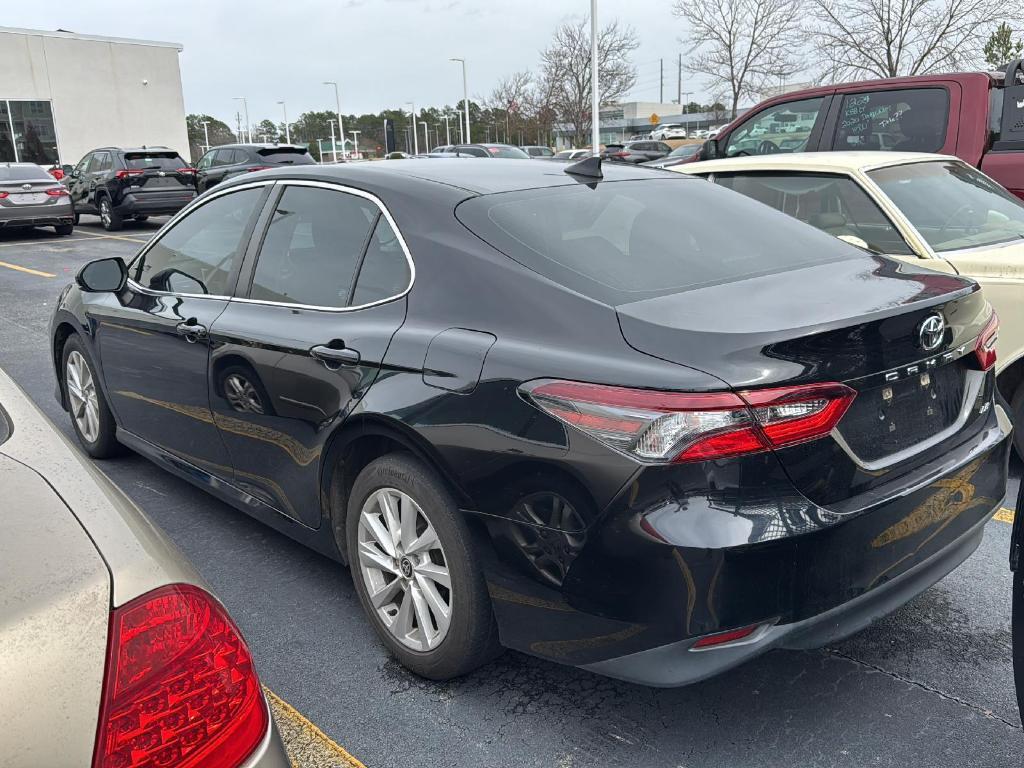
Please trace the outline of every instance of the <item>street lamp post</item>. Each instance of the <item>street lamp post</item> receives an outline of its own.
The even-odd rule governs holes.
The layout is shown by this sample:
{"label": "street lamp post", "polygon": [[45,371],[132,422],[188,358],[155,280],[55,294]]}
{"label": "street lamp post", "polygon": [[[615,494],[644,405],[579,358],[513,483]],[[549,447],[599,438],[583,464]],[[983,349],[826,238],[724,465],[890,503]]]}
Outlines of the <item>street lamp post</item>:
{"label": "street lamp post", "polygon": [[428,123],[425,121],[419,121],[420,125],[423,127],[425,140],[425,151],[428,152],[430,151],[430,146],[428,130]]}
{"label": "street lamp post", "polygon": [[359,158],[358,137],[362,130],[352,130],[349,132],[353,135],[354,145],[354,150],[353,154],[357,160]]}
{"label": "street lamp post", "polygon": [[340,100],[337,82],[333,81],[324,81],[323,84],[333,86],[336,99],[336,114],[338,122],[339,134],[342,138],[342,156],[345,157],[344,138],[344,133],[343,122],[340,107]]}
{"label": "street lamp post", "polygon": [[592,153],[595,157],[600,155],[600,116],[598,49],[597,0],[591,0],[591,79],[592,139]]}
{"label": "street lamp post", "polygon": [[284,121],[286,132],[286,143],[291,144],[290,133],[290,127],[287,116],[286,104],[284,100],[276,102],[283,107],[283,113]]}
{"label": "street lamp post", "polygon": [[247,99],[244,97],[233,97],[233,100],[241,100],[243,103],[243,109],[245,117],[246,135],[246,141],[251,144],[252,140],[251,127],[249,120],[249,115],[247,105]]}
{"label": "street lamp post", "polygon": [[462,66],[464,99],[463,100],[464,106],[465,132],[464,143],[471,143],[470,118],[466,65],[465,58],[451,58],[450,61],[460,62]]}
{"label": "street lamp post", "polygon": [[330,118],[329,122],[331,129],[332,155],[333,163],[337,165],[337,154],[335,136],[335,124],[336,120]]}
{"label": "street lamp post", "polygon": [[418,134],[416,128],[416,114],[414,102],[405,102],[411,107],[410,120],[410,124],[413,142],[413,154],[419,154],[418,147]]}
{"label": "street lamp post", "polygon": [[450,117],[447,113],[442,116],[445,122],[446,132],[446,144],[451,145],[450,126],[449,121]]}
{"label": "street lamp post", "polygon": [[209,142],[208,129],[209,121],[201,121],[204,128],[204,133],[205,147],[204,152],[209,151],[210,147]]}

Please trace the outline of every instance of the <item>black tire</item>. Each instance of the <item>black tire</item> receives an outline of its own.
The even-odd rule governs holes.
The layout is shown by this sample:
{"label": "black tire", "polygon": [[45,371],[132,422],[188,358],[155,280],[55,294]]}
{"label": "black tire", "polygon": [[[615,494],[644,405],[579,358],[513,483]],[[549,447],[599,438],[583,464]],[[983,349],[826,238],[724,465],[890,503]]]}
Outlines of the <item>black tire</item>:
{"label": "black tire", "polygon": [[58,236],[66,236],[71,235],[74,229],[74,224],[66,224],[64,225],[58,225],[54,227],[55,231]]}
{"label": "black tire", "polygon": [[101,218],[101,224],[106,231],[120,231],[123,227],[123,218],[115,209],[109,197],[105,196],[100,197],[98,210]]}
{"label": "black tire", "polygon": [[[479,559],[472,543],[472,537],[453,497],[436,473],[408,453],[394,453],[374,460],[359,473],[349,498],[346,525],[347,548],[354,586],[364,610],[380,639],[394,657],[415,674],[434,680],[448,680],[468,673],[494,659],[501,651],[491,604]],[[358,553],[358,528],[362,507],[372,493],[384,487],[395,488],[416,500],[431,523],[443,548],[451,579],[451,622],[446,635],[438,646],[428,651],[417,651],[405,646],[391,634],[371,604],[360,568]]]}
{"label": "black tire", "polygon": [[70,406],[71,402],[68,391],[67,376],[68,360],[73,352],[77,352],[84,358],[95,386],[97,397],[99,427],[96,439],[91,441],[83,434],[73,414],[69,413],[76,436],[83,449],[92,457],[101,459],[115,456],[124,452],[124,447],[116,440],[116,424],[105,398],[105,394],[99,383],[94,365],[81,340],[77,335],[72,335],[67,340],[64,347],[61,361],[60,380],[65,402]]}
{"label": "black tire", "polygon": [[1019,458],[1024,459],[1024,381],[1017,388],[1012,397],[1010,405],[1012,412],[1012,417],[1014,429],[1013,434],[1013,441],[1015,450]]}
{"label": "black tire", "polygon": [[80,214],[76,211],[73,216],[73,224],[76,226],[80,224]]}

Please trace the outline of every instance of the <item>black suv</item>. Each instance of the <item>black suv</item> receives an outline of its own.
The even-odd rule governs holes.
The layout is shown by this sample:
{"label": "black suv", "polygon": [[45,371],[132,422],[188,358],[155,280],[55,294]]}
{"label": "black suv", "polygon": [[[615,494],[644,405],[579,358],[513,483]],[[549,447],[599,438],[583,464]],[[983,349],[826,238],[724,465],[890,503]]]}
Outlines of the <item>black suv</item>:
{"label": "black suv", "polygon": [[81,214],[86,213],[98,214],[105,230],[111,231],[121,230],[125,219],[145,220],[152,215],[174,215],[196,196],[195,171],[178,153],[165,147],[145,147],[134,149],[107,147],[90,151],[67,175],[66,182],[74,209],[76,225]]}
{"label": "black suv", "polygon": [[204,154],[197,164],[197,190],[202,192],[227,179],[245,173],[283,166],[316,164],[314,158],[310,155],[306,146],[286,144],[234,144],[215,147]]}

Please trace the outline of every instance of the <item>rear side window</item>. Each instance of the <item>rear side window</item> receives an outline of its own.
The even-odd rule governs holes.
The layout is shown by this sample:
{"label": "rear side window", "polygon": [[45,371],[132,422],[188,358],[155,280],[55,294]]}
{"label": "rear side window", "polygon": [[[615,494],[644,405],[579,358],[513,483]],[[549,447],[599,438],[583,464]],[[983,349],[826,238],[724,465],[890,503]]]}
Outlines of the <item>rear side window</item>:
{"label": "rear side window", "polygon": [[613,306],[714,284],[732,282],[755,276],[858,257],[858,252],[778,212],[716,186],[683,177],[600,183],[592,188],[583,184],[481,196],[465,201],[456,210],[457,217],[474,233],[521,264],[575,291]]}
{"label": "rear side window", "polygon": [[315,161],[307,151],[293,151],[260,149],[258,153],[261,162],[265,162],[269,164],[300,165],[315,164]]}
{"label": "rear side window", "polygon": [[873,250],[892,255],[913,255],[913,251],[880,208],[856,182],[846,176],[825,174],[779,173],[737,174],[715,174],[715,183],[763,203],[836,237],[845,235],[860,238]]}
{"label": "rear side window", "polygon": [[944,87],[886,90],[843,95],[838,125],[832,148],[836,150],[869,150],[923,152],[935,152],[941,149],[945,142],[949,105],[948,93]]}
{"label": "rear side window", "polygon": [[487,157],[487,151],[477,147],[457,147],[457,153],[468,155],[475,157]]}
{"label": "rear side window", "polygon": [[110,155],[108,152],[99,152],[93,154],[88,170],[89,173],[97,173],[110,170],[112,166]]}
{"label": "rear side window", "polygon": [[229,290],[229,276],[244,252],[264,189],[257,187],[219,196],[192,211],[163,234],[135,265],[134,280],[147,288],[172,293],[226,295]]}
{"label": "rear side window", "polygon": [[375,204],[361,197],[336,190],[295,185],[287,187],[277,205],[260,250],[249,297],[257,300],[331,308],[341,308],[348,306],[358,267],[379,211]]}
{"label": "rear side window", "polygon": [[146,170],[155,170],[174,171],[188,165],[177,153],[126,153],[124,158],[127,169]]}
{"label": "rear side window", "polygon": [[393,228],[384,216],[379,216],[360,268],[352,302],[353,307],[385,300],[403,293],[409,285],[410,271],[405,252]]}

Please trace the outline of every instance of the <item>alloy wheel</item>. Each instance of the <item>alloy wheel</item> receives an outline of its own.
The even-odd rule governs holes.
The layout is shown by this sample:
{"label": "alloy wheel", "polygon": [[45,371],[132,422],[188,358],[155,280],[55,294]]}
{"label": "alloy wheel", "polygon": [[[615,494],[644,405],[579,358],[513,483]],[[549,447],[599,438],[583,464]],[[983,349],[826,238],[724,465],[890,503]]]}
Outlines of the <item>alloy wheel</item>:
{"label": "alloy wheel", "polygon": [[250,381],[240,374],[231,374],[225,378],[224,383],[225,396],[232,408],[237,411],[259,414],[264,414],[264,409],[260,395]]}
{"label": "alloy wheel", "polygon": [[452,589],[448,562],[434,528],[421,507],[411,496],[394,488],[382,488],[373,492],[364,503],[360,514],[357,545],[360,571],[369,601],[378,618],[396,640],[412,650],[423,652],[436,648],[446,638],[452,618]]}
{"label": "alloy wheel", "polygon": [[92,443],[98,439],[100,427],[98,393],[89,366],[82,354],[73,349],[68,356],[66,367],[66,384],[71,413],[80,432],[87,442]]}
{"label": "alloy wheel", "polygon": [[104,227],[109,227],[111,223],[111,211],[109,202],[104,198],[100,204],[100,217]]}

